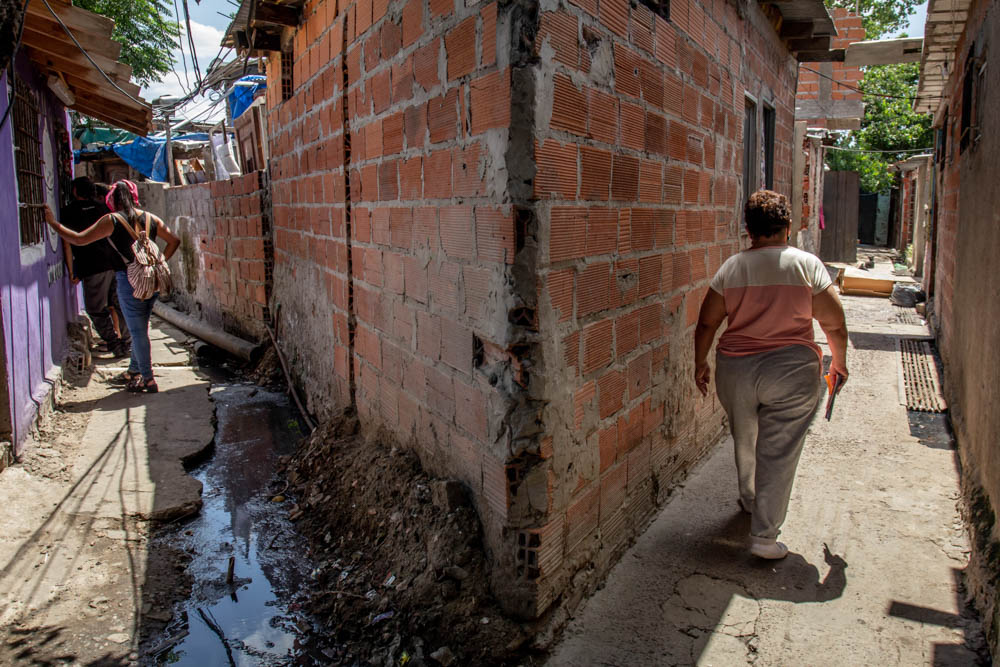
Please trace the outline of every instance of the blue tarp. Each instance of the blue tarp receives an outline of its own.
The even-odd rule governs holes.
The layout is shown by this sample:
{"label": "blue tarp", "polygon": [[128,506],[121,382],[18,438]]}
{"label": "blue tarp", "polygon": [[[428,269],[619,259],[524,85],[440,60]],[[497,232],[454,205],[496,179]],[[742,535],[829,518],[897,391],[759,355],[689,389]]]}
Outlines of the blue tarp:
{"label": "blue tarp", "polygon": [[233,120],[240,117],[252,103],[258,91],[266,89],[266,83],[267,77],[260,75],[248,75],[239,79],[238,82],[252,82],[256,84],[252,86],[236,86],[228,97],[228,102]]}
{"label": "blue tarp", "polygon": [[[165,153],[165,138],[156,138],[138,137],[131,142],[116,144],[95,149],[85,149],[78,151],[74,151],[75,162],[79,162],[81,153],[90,153],[111,150],[130,166],[138,171],[147,178],[154,181],[167,182],[167,167]],[[205,133],[192,133],[173,137],[171,141],[209,141],[209,136]]]}

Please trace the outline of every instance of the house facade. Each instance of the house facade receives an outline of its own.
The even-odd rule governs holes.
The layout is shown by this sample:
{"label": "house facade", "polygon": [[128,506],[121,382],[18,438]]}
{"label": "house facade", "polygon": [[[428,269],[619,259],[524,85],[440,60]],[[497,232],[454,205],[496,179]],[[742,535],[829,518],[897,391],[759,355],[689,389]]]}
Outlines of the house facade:
{"label": "house facade", "polygon": [[53,1],[52,9],[81,42],[88,45],[96,62],[102,65],[121,90],[113,89],[75,47],[62,26],[46,7],[33,3],[26,9],[22,39],[12,64],[2,77],[5,93],[0,100],[0,117],[6,117],[0,132],[0,216],[0,313],[3,356],[0,360],[0,468],[15,458],[41,413],[48,408],[67,353],[67,324],[76,320],[83,304],[79,290],[70,284],[64,268],[61,243],[44,222],[44,205],[56,211],[66,203],[73,175],[68,106],[122,128],[145,133],[152,112],[136,97],[140,89],[129,82],[131,70],[115,61],[122,46],[110,40],[113,22],[59,0]]}
{"label": "house facade", "polygon": [[1000,268],[1000,209],[995,176],[1000,165],[1000,136],[988,128],[996,122],[1000,99],[1000,6],[988,0],[930,0],[916,110],[933,114],[937,133],[927,245],[923,278],[933,305],[932,319],[945,369],[945,389],[960,458],[965,508],[973,539],[967,578],[969,590],[979,607],[993,655],[998,656],[1000,628],[996,581],[1000,573],[995,515],[1000,507],[1000,467],[996,455],[996,435],[1000,422],[996,405],[1000,398],[1000,385],[994,360],[1000,340],[1000,288],[991,278]]}
{"label": "house facade", "polygon": [[239,11],[226,39],[242,49],[269,54],[267,96],[273,250],[272,312],[279,315],[284,347],[310,410],[327,419],[355,409],[365,428],[416,449],[427,469],[465,482],[482,517],[498,597],[513,613],[537,618],[560,599],[571,607],[597,583],[689,467],[723,432],[723,412],[714,397],[700,398],[693,384],[692,332],[708,279],[745,240],[740,214],[747,192],[766,186],[791,196],[795,92],[799,58],[828,50],[835,28],[822,3],[562,1],[543,4],[418,0],[326,2],[298,5],[263,3]]}

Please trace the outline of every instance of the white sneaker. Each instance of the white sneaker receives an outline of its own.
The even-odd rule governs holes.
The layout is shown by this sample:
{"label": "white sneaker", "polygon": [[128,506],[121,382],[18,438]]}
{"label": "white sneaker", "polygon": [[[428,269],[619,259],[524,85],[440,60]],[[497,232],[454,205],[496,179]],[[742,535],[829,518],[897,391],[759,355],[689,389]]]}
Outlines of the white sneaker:
{"label": "white sneaker", "polygon": [[777,541],[773,538],[764,538],[751,536],[750,552],[755,556],[762,558],[775,560],[784,558],[788,554],[789,550],[785,544]]}

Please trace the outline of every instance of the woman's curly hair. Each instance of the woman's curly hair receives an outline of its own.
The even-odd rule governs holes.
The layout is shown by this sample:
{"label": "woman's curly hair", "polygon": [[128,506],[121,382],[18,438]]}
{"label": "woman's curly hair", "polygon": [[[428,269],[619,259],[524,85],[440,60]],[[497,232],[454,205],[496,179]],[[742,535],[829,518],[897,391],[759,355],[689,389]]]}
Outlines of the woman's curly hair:
{"label": "woman's curly hair", "polygon": [[745,206],[745,216],[746,226],[751,237],[769,237],[781,232],[791,225],[791,215],[789,203],[785,196],[770,190],[760,190],[750,195]]}

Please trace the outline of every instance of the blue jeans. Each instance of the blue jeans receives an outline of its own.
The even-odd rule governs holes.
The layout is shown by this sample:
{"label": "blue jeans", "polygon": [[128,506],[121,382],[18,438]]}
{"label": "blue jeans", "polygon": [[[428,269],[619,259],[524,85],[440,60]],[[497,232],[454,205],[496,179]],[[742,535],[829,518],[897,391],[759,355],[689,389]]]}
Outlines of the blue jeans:
{"label": "blue jeans", "polygon": [[153,379],[150,343],[148,330],[150,317],[158,294],[145,301],[136,299],[125,271],[117,271],[116,276],[118,295],[126,325],[132,338],[131,355],[129,367],[129,373],[140,373],[145,381]]}

